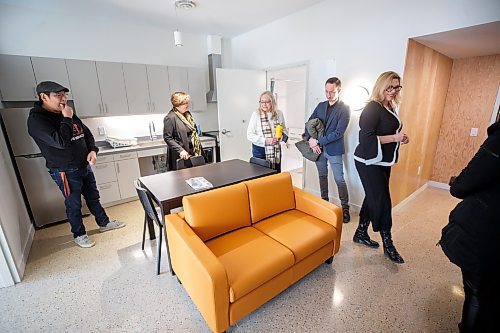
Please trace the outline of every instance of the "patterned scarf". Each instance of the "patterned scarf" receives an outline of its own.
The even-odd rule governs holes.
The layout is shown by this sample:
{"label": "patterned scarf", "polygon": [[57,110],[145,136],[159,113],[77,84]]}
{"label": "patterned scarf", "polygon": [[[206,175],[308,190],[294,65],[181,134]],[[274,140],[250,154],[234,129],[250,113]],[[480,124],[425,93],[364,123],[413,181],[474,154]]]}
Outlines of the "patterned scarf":
{"label": "patterned scarf", "polygon": [[[276,167],[276,165],[280,163],[281,151],[280,144],[279,142],[274,145],[265,145],[265,150],[266,160],[271,161],[271,166],[274,170]],[[259,112],[262,130],[264,138],[273,138],[273,133],[269,121],[265,112]]]}
{"label": "patterned scarf", "polygon": [[202,152],[201,144],[197,131],[195,122],[192,116],[189,111],[187,111],[183,114],[176,109],[174,109],[175,114],[179,117],[179,118],[191,131],[192,132],[191,137],[191,142],[193,147],[193,151],[195,156],[200,156]]}

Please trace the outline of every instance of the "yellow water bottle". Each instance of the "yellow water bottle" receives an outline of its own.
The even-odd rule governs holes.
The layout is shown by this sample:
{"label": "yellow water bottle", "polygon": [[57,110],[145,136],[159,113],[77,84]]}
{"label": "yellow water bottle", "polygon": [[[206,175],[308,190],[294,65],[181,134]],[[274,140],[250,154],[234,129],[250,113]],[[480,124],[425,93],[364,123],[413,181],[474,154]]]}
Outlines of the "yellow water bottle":
{"label": "yellow water bottle", "polygon": [[276,138],[281,139],[283,135],[283,126],[281,125],[277,125],[275,129],[275,136]]}

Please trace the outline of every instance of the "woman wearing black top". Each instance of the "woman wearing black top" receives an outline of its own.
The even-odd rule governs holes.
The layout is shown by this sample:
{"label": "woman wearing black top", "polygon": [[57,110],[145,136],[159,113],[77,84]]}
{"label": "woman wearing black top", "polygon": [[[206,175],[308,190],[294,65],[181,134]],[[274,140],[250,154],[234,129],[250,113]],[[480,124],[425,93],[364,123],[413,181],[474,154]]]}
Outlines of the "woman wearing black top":
{"label": "woman wearing black top", "polygon": [[381,74],[377,79],[368,103],[362,112],[359,123],[360,128],[359,137],[359,143],[354,153],[355,165],[360,177],[365,193],[365,197],[361,208],[358,227],[352,241],[374,248],[380,247],[377,242],[370,239],[367,231],[371,220],[374,232],[380,232],[382,237],[384,252],[394,263],[404,263],[403,259],[394,246],[391,235],[392,219],[391,212],[392,206],[389,188],[389,182],[391,166],[397,162],[399,146],[409,142],[408,136],[401,132],[402,124],[396,112],[397,107],[400,101],[401,79],[397,73],[390,71]]}
{"label": "woman wearing black top", "polygon": [[164,126],[163,137],[169,148],[168,152],[169,156],[169,170],[176,170],[176,160],[179,159],[187,160],[192,156],[198,156],[202,155],[202,149],[195,122],[190,112],[188,111],[190,99],[189,95],[183,92],[176,92],[171,95],[172,110],[164,117]]}

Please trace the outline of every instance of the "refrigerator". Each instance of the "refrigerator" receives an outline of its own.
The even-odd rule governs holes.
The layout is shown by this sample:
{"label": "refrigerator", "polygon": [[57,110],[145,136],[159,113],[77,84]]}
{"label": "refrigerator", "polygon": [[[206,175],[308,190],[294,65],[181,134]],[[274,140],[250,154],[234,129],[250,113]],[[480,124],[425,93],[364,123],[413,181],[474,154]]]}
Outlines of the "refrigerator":
{"label": "refrigerator", "polygon": [[[27,124],[27,120],[30,110],[29,108],[10,108],[0,110],[2,118],[6,140],[10,147],[21,185],[24,189],[27,205],[30,209],[33,221],[36,227],[41,227],[53,223],[67,220],[64,202],[64,197],[55,183],[50,176],[46,167],[44,157],[42,156],[38,147],[28,133]],[[83,201],[82,213],[87,214],[88,210]]]}

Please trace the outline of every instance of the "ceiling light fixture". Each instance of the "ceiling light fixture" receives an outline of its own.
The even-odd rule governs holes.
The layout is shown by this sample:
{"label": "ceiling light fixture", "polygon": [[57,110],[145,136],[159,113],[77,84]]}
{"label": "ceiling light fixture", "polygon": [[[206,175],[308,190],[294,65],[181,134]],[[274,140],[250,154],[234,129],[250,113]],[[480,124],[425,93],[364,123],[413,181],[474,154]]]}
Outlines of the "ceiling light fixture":
{"label": "ceiling light fixture", "polygon": [[179,30],[175,30],[174,33],[174,40],[175,46],[179,47],[183,46],[182,35],[182,34]]}
{"label": "ceiling light fixture", "polygon": [[198,5],[192,0],[178,0],[174,2],[176,8],[187,9],[192,9],[196,7]]}
{"label": "ceiling light fixture", "polygon": [[[195,8],[197,6],[194,0],[178,0],[174,1],[174,7],[176,16],[177,24],[181,25],[179,20],[177,12],[177,8],[186,9],[186,10]],[[182,34],[180,30],[176,29],[174,32],[174,42],[175,46],[179,47],[183,46]]]}

